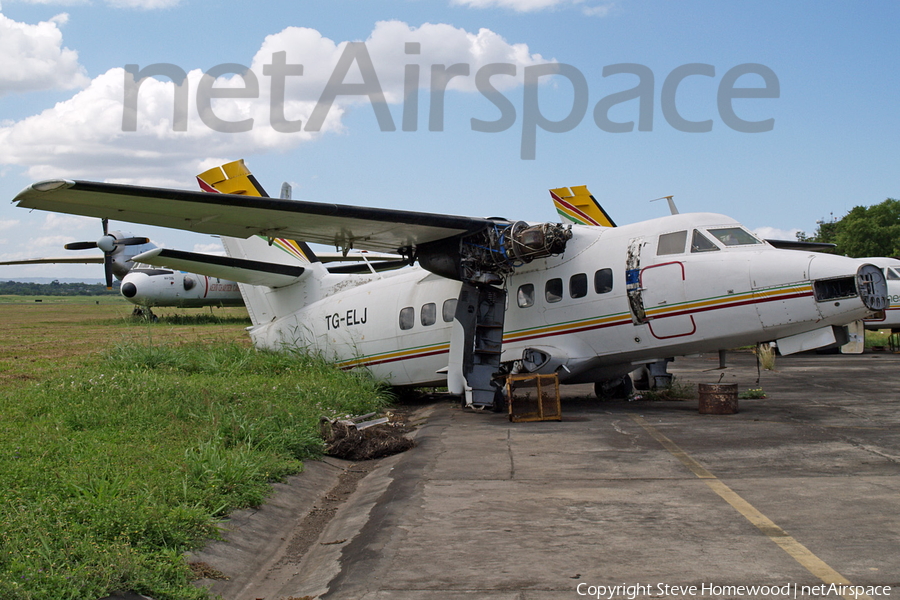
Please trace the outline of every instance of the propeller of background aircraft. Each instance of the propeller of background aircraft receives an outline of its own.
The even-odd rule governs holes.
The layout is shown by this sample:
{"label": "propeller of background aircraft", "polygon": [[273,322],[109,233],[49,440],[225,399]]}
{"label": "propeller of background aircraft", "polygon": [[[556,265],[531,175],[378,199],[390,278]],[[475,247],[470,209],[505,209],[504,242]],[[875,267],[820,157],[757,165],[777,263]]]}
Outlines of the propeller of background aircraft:
{"label": "propeller of background aircraft", "polygon": [[119,246],[136,246],[150,243],[149,238],[143,237],[128,237],[119,239],[112,235],[108,231],[108,219],[103,218],[102,223],[103,235],[98,241],[90,241],[74,242],[64,245],[65,249],[69,250],[100,249],[104,254],[104,267],[106,284],[108,289],[112,289],[113,273],[113,262],[112,255]]}

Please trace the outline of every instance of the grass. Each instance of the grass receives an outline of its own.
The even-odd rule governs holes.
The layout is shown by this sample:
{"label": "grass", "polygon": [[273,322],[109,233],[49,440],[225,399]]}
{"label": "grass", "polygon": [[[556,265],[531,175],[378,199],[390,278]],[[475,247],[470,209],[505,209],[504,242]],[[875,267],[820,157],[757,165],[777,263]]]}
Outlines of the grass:
{"label": "grass", "polygon": [[182,554],[216,535],[218,520],[236,508],[259,505],[269,493],[271,482],[302,469],[302,460],[322,452],[317,432],[318,416],[366,413],[386,403],[387,395],[368,376],[337,371],[320,359],[299,354],[258,352],[232,339],[244,324],[172,325],[125,324],[103,313],[87,318],[70,302],[68,317],[51,329],[46,326],[47,312],[19,314],[21,328],[3,329],[0,337],[22,352],[57,342],[58,367],[48,369],[42,360],[27,365],[28,378],[0,378],[0,598],[11,600],[80,600],[100,597],[116,590],[132,590],[162,600],[204,599],[207,592],[194,587]]}

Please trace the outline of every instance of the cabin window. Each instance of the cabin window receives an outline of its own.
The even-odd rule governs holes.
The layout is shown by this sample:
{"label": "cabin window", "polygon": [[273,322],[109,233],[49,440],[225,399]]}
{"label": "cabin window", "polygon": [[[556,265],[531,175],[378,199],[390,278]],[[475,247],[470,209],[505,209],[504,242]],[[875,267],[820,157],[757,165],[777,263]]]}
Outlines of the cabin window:
{"label": "cabin window", "polygon": [[436,321],[436,303],[428,303],[422,306],[420,317],[422,326],[428,326],[433,325]]}
{"label": "cabin window", "polygon": [[523,308],[533,306],[535,301],[534,294],[534,285],[529,283],[523,285],[518,288],[517,297],[517,302],[518,306]]}
{"label": "cabin window", "polygon": [[687,230],[660,235],[657,250],[657,255],[667,255],[684,253],[687,236]]}
{"label": "cabin window", "polygon": [[691,248],[692,253],[721,250],[718,246],[702,233],[698,230],[694,230],[692,235]]}
{"label": "cabin window", "polygon": [[594,288],[596,293],[603,294],[610,292],[613,288],[613,276],[612,269],[608,268],[595,271],[594,282]]}
{"label": "cabin window", "polygon": [[707,230],[720,241],[727,246],[745,245],[756,244],[761,244],[762,242],[747,231],[739,227],[723,228],[711,229]]}
{"label": "cabin window", "polygon": [[886,268],[886,279],[889,280],[900,280],[900,274],[898,274],[895,270],[890,268]]}
{"label": "cabin window", "polygon": [[569,293],[572,298],[581,298],[586,296],[588,291],[588,284],[587,275],[583,273],[572,275],[569,282]]}
{"label": "cabin window", "polygon": [[415,311],[413,307],[404,307],[400,312],[399,320],[400,330],[408,330],[412,328],[414,324],[415,320]]}
{"label": "cabin window", "polygon": [[554,278],[547,281],[545,287],[545,298],[548,303],[553,303],[561,301],[563,297],[563,283],[561,278]]}
{"label": "cabin window", "polygon": [[457,304],[457,298],[452,298],[444,301],[442,308],[442,317],[443,321],[449,323],[454,320]]}

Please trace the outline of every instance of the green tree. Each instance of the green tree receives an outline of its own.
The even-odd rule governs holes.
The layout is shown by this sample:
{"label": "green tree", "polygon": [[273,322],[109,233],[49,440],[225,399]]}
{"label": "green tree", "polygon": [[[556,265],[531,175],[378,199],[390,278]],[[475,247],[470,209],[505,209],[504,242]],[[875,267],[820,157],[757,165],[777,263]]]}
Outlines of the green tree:
{"label": "green tree", "polygon": [[835,240],[841,253],[853,257],[882,256],[900,256],[900,201],[887,198],[884,202],[867,208],[858,206],[852,209],[838,224]]}
{"label": "green tree", "polygon": [[900,201],[889,198],[882,203],[868,207],[856,206],[846,215],[837,222],[820,223],[814,235],[808,237],[803,231],[797,234],[798,240],[831,243],[837,244],[834,253],[852,257],[900,256]]}

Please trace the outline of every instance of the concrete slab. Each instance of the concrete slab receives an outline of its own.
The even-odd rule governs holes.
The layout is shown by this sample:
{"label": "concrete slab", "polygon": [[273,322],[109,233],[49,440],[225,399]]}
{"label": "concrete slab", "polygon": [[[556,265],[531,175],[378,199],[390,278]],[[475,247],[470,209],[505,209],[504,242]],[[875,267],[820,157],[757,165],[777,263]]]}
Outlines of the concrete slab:
{"label": "concrete slab", "polygon": [[[801,587],[821,585],[824,568],[855,585],[900,587],[900,355],[778,357],[775,371],[760,374],[767,399],[739,401],[740,412],[733,415],[699,415],[696,399],[679,402],[602,402],[587,398],[585,388],[567,389],[562,422],[510,423],[503,414],[472,414],[451,403],[437,403],[417,433],[417,448],[379,462],[341,506],[299,563],[287,565],[263,588],[250,586],[227,600],[304,598],[381,600],[444,599],[550,600],[585,597],[591,586],[646,585],[636,597],[776,597],[725,588],[702,594],[700,586],[797,585],[797,598],[841,597]],[[717,356],[676,360],[670,369],[683,383],[717,383]],[[734,355],[722,381],[756,388],[757,372],[753,355]],[[807,550],[811,557],[797,559],[773,542],[788,540]],[[697,594],[659,586],[698,586]],[[722,489],[739,499],[743,504],[725,502]],[[625,587],[612,597],[630,597]]]}

